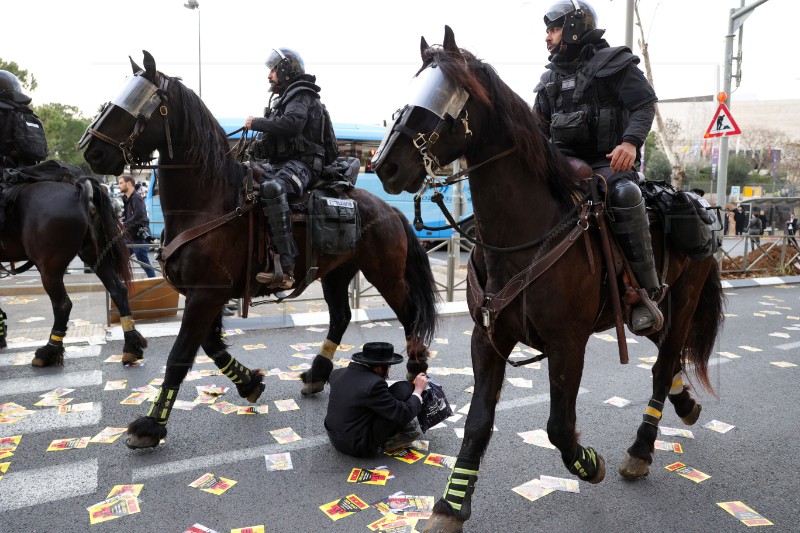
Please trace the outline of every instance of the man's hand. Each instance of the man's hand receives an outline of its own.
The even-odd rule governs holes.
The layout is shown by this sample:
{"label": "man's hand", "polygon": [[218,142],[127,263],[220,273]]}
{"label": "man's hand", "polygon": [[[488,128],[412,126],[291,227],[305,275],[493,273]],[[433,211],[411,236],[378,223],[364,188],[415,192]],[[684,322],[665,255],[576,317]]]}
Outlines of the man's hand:
{"label": "man's hand", "polygon": [[428,382],[426,375],[420,372],[413,381],[415,387],[414,392],[421,395],[422,392],[426,389]]}
{"label": "man's hand", "polygon": [[613,149],[611,153],[606,155],[607,158],[611,159],[610,167],[616,172],[621,172],[631,170],[635,161],[636,155],[636,147],[632,144],[628,142],[623,142]]}
{"label": "man's hand", "polygon": [[248,129],[251,129],[252,122],[255,117],[253,116],[248,116],[245,123],[245,127]]}

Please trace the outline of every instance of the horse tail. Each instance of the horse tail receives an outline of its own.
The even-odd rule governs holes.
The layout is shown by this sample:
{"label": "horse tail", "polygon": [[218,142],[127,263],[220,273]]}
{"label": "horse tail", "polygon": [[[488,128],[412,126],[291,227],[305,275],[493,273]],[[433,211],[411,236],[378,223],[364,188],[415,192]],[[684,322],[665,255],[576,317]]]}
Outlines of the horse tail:
{"label": "horse tail", "polygon": [[405,274],[405,280],[408,292],[408,297],[415,314],[412,328],[411,337],[426,345],[431,344],[435,332],[437,317],[436,307],[439,297],[436,287],[428,256],[418,239],[406,217],[398,208],[392,207],[402,222],[407,238],[407,250]]}
{"label": "horse tail", "polygon": [[94,270],[103,260],[110,260],[113,269],[121,278],[127,287],[133,278],[129,259],[130,254],[125,244],[123,227],[115,215],[111,199],[96,179],[88,177],[80,181],[91,187],[91,206],[95,209],[90,211],[90,232],[97,254],[97,263],[93,266]]}
{"label": "horse tail", "polygon": [[[713,393],[713,388],[709,379],[708,370],[708,362],[715,346],[717,337],[724,320],[724,309],[725,298],[721,283],[719,270],[716,264],[712,264],[700,292],[699,299],[692,320],[692,326],[687,335],[683,354],[684,360],[692,364],[694,374],[706,390]],[[706,261],[712,262],[713,258]]]}

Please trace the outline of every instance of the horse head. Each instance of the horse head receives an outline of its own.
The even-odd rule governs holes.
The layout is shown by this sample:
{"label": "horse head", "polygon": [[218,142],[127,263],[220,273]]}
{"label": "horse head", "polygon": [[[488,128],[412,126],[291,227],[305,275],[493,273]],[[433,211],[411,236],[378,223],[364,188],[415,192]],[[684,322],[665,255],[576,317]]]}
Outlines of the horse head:
{"label": "horse head", "polygon": [[429,46],[425,38],[421,38],[421,56],[423,64],[411,82],[409,98],[405,106],[395,113],[393,122],[373,159],[373,167],[387,192],[396,194],[403,190],[414,192],[420,188],[425,176],[463,156],[468,156],[480,132],[479,124],[484,123],[491,108],[491,101],[476,69],[479,63],[475,56],[457,46],[452,29],[446,25],[443,45]]}

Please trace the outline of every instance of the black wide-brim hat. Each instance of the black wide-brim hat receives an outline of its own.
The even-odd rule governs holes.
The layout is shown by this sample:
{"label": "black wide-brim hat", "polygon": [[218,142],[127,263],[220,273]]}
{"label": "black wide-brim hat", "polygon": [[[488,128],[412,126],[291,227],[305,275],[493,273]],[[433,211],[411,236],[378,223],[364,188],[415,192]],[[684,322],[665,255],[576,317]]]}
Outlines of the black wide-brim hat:
{"label": "black wide-brim hat", "polygon": [[397,364],[403,361],[403,357],[394,352],[394,347],[391,343],[383,342],[370,342],[364,344],[362,352],[355,353],[352,357],[352,360],[359,363],[370,365],[392,365]]}

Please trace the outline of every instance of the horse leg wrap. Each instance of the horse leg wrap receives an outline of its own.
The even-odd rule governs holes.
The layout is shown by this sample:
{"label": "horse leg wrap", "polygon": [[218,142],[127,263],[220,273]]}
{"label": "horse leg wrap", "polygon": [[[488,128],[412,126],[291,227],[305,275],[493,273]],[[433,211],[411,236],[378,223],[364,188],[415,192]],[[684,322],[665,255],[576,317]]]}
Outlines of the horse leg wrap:
{"label": "horse leg wrap", "polygon": [[668,394],[671,395],[675,395],[679,394],[683,392],[684,388],[682,380],[682,376],[680,372],[677,372],[673,378],[672,384]]}
{"label": "horse leg wrap", "polygon": [[319,355],[328,359],[328,360],[332,360],[335,353],[338,347],[338,344],[328,339],[326,339],[322,345],[318,354]]}
{"label": "horse leg wrap", "polygon": [[643,422],[651,425],[657,428],[662,417],[663,403],[653,398],[650,400],[643,416]]}
{"label": "horse leg wrap", "polygon": [[462,521],[468,520],[471,515],[471,497],[474,491],[478,476],[478,465],[458,458],[450,475],[448,481],[443,498],[452,508],[457,518]]}
{"label": "horse leg wrap", "polygon": [[231,380],[235,385],[246,385],[250,383],[252,374],[250,370],[239,362],[227,352],[210,355],[221,372]]}
{"label": "horse leg wrap", "polygon": [[60,332],[55,330],[51,330],[50,337],[47,344],[56,348],[63,348],[63,340],[67,332]]}
{"label": "horse leg wrap", "polygon": [[592,447],[584,448],[579,445],[575,456],[570,462],[563,461],[569,472],[583,480],[591,480],[597,475],[599,466],[600,459],[598,454]]}
{"label": "horse leg wrap", "polygon": [[120,322],[123,332],[127,332],[135,330],[135,324],[134,320],[132,316],[125,316],[120,318]]}
{"label": "horse leg wrap", "polygon": [[178,393],[178,388],[166,388],[161,387],[157,396],[147,415],[149,417],[153,418],[158,425],[166,425],[171,411]]}

